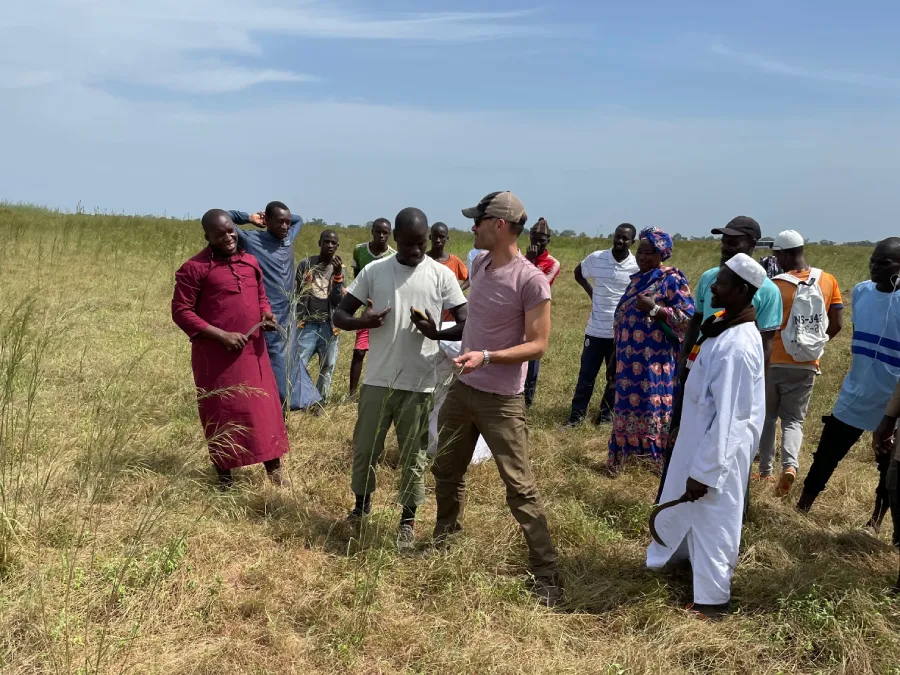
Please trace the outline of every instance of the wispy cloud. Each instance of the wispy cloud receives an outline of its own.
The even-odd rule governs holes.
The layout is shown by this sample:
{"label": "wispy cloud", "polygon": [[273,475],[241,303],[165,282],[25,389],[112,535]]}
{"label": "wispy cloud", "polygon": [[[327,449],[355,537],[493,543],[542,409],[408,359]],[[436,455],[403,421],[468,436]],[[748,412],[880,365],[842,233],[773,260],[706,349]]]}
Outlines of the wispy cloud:
{"label": "wispy cloud", "polygon": [[759,71],[788,77],[877,89],[888,91],[900,91],[900,77],[858,72],[839,69],[820,69],[797,66],[756,54],[737,51],[718,43],[713,43],[708,47],[711,52],[733,62]]}
{"label": "wispy cloud", "polygon": [[[442,12],[393,15],[360,12],[336,1],[252,0],[33,0],[0,3],[0,23],[9,29],[0,45],[0,87],[33,87],[58,83],[93,86],[110,81],[152,86],[179,92],[202,94],[234,92],[260,83],[307,83],[326,77],[327,73],[308,74],[291,68],[268,68],[259,66],[259,59],[265,55],[265,36],[278,35],[311,39],[466,41],[508,38],[544,30],[529,20],[534,10],[498,12]],[[35,36],[40,35],[40,49],[35,49]],[[228,61],[219,57],[223,54],[232,56]]]}

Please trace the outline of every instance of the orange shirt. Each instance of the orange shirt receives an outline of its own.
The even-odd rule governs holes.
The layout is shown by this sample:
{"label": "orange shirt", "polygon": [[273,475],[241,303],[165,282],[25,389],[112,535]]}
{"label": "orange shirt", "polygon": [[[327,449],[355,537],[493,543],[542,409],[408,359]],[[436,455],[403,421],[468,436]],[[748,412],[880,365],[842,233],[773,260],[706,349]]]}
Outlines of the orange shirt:
{"label": "orange shirt", "polygon": [[[783,365],[802,366],[812,369],[818,370],[819,361],[803,362],[797,362],[786,352],[779,332],[774,336],[770,365]],[[834,307],[842,307],[843,305],[838,283],[834,276],[823,271],[818,283],[828,310]],[[782,296],[783,312],[782,330],[786,327],[790,314],[796,290],[795,286],[785,281],[773,279]],[[802,281],[808,280],[810,269],[802,271],[793,271],[788,273]]]}
{"label": "orange shirt", "polygon": [[[452,254],[449,254],[449,258],[441,263],[449,268],[454,274],[459,282],[467,281],[468,277],[468,271],[464,262],[458,257]],[[455,320],[450,312],[445,310],[443,314],[442,320],[446,322]]]}
{"label": "orange shirt", "polygon": [[448,259],[440,263],[449,268],[455,275],[458,281],[462,282],[468,280],[468,271],[463,261],[455,255],[450,254]]}

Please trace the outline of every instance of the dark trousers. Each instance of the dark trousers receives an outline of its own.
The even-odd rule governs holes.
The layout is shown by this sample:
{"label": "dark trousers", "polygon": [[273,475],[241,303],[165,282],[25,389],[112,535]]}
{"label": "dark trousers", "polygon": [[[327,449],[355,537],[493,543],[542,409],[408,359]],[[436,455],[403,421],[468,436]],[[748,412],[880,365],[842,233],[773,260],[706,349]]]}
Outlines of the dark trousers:
{"label": "dark trousers", "polygon": [[535,396],[540,366],[540,360],[534,360],[528,362],[527,372],[524,391],[524,398],[526,407],[531,407]]}
{"label": "dark trousers", "polygon": [[893,459],[888,461],[888,467],[885,478],[886,488],[888,495],[893,524],[893,544],[900,548],[900,460]]}
{"label": "dark trousers", "polygon": [[832,416],[827,416],[824,420],[824,425],[819,443],[813,457],[813,462],[804,483],[803,493],[811,497],[816,497],[822,492],[837,466],[863,434],[863,430],[849,425]]}
{"label": "dark trousers", "polygon": [[[609,369],[612,357],[615,351],[615,340],[611,338],[600,338],[586,335],[581,360],[577,383],[572,401],[569,422],[578,423],[586,417],[590,401],[594,391],[595,383],[602,365]],[[615,387],[606,384],[602,398],[600,410],[601,414],[605,412],[611,414],[615,403]]]}

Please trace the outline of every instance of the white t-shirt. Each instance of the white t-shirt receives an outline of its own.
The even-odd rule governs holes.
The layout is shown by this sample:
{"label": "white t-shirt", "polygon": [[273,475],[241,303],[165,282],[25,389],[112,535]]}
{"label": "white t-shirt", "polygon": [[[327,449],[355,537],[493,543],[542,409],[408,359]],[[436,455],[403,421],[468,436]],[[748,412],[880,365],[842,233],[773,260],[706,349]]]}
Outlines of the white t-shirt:
{"label": "white t-shirt", "polygon": [[471,271],[474,261],[477,257],[477,256],[487,251],[480,249],[474,248],[467,254],[467,269]]}
{"label": "white t-shirt", "polygon": [[586,336],[610,339],[614,337],[614,316],[616,308],[631,281],[631,276],[639,271],[634,255],[629,252],[627,257],[621,262],[616,261],[610,249],[589,254],[581,264],[582,275],[593,284],[592,309],[587,325]]}
{"label": "white t-shirt", "polygon": [[391,306],[383,327],[370,330],[368,362],[363,384],[407,391],[431,393],[437,384],[437,366],[442,358],[438,342],[426,339],[410,321],[410,308],[428,310],[435,321],[440,322],[443,310],[467,304],[453,271],[427,256],[416,268],[401,264],[394,256],[367,264],[346,291],[364,303],[371,298],[375,312]]}

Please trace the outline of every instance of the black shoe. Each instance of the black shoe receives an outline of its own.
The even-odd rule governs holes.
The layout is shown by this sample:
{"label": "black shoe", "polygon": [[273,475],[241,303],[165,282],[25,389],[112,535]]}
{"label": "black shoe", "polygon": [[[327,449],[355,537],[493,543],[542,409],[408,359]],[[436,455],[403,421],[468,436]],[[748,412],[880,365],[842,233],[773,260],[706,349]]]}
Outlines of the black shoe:
{"label": "black shoe", "polygon": [[560,425],[559,429],[562,430],[574,429],[581,425],[583,421],[583,418],[579,419],[575,419],[569,418],[564,424]]}
{"label": "black shoe", "polygon": [[370,515],[371,511],[371,505],[367,505],[366,507],[360,507],[358,506],[353,508],[347,517],[347,522],[359,522],[364,518]]}
{"label": "black shoe", "polygon": [[538,600],[540,605],[550,608],[554,607],[562,600],[563,594],[563,590],[558,578],[555,575],[550,577],[532,577],[526,584],[530,593]]}
{"label": "black shoe", "polygon": [[595,426],[598,426],[602,424],[611,424],[613,420],[612,415],[609,411],[604,411],[600,412],[594,421]]}
{"label": "black shoe", "polygon": [[719,605],[708,605],[693,603],[687,606],[688,611],[692,613],[699,618],[712,621],[717,621],[732,613],[731,602]]}
{"label": "black shoe", "polygon": [[440,549],[448,546],[453,537],[459,533],[463,529],[458,523],[451,526],[435,527],[432,536],[432,546],[436,549]]}

